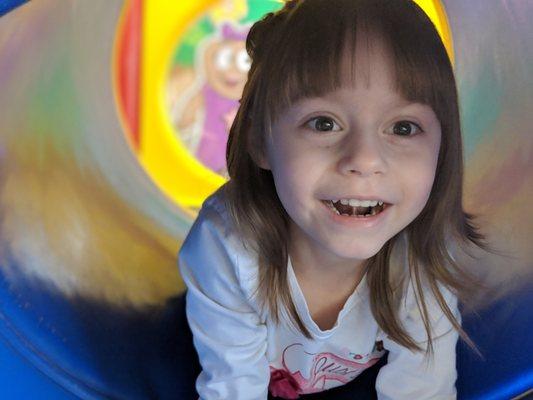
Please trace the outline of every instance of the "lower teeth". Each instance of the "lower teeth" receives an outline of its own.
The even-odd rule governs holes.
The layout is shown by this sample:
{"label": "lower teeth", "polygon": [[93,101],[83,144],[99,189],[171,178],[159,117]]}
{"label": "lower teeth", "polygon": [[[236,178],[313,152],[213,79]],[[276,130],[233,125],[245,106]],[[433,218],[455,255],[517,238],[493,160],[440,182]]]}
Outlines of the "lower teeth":
{"label": "lower teeth", "polygon": [[[358,214],[352,214],[340,213],[331,202],[327,202],[328,207],[332,210],[338,215],[346,216],[348,217],[363,218],[367,218],[375,215],[379,213],[376,209],[377,208],[372,208],[370,213],[362,215]],[[380,212],[383,211],[383,209],[380,211]]]}

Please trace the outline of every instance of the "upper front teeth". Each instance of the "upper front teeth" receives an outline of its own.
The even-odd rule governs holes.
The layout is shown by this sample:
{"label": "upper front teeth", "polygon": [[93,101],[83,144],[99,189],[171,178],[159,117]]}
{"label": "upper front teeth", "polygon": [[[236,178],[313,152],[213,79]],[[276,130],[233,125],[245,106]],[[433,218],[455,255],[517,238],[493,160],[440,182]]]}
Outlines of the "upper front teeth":
{"label": "upper front teeth", "polygon": [[383,201],[373,200],[367,200],[347,199],[341,199],[340,201],[342,205],[349,205],[353,207],[373,207],[379,204],[380,206],[383,205]]}

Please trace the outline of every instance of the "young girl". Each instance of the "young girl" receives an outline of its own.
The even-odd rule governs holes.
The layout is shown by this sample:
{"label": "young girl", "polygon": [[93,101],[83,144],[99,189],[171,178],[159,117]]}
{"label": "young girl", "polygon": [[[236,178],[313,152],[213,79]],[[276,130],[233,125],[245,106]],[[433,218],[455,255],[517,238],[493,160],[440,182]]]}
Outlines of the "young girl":
{"label": "young girl", "polygon": [[187,287],[187,315],[202,369],[195,384],[201,399],[265,399],[270,395],[289,400],[324,391],[322,398],[339,398],[335,386],[352,387],[352,399],[364,371],[386,363],[378,372],[372,390],[379,399],[450,399],[456,396],[455,346],[459,335],[469,340],[461,329],[457,301],[472,285],[471,277],[454,261],[453,250],[470,242],[483,248],[482,236],[472,227],[471,216],[462,210],[462,149],[456,88],[451,64],[437,31],[423,11],[410,0],[292,0],[254,25],[246,40],[252,64],[236,118],[231,129],[227,152],[229,182],[207,199],[180,252],[179,266]]}

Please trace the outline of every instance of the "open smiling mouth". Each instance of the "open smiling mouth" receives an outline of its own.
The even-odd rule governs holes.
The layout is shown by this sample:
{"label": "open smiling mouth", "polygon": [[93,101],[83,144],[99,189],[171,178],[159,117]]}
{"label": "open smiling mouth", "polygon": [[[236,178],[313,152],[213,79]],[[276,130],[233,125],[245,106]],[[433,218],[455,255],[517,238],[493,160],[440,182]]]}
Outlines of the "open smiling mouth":
{"label": "open smiling mouth", "polygon": [[379,202],[373,206],[372,205],[366,206],[352,206],[349,204],[343,204],[347,201],[339,200],[335,201],[331,200],[321,200],[325,205],[338,215],[341,215],[358,218],[369,218],[376,215],[380,213],[390,205],[383,202]]}

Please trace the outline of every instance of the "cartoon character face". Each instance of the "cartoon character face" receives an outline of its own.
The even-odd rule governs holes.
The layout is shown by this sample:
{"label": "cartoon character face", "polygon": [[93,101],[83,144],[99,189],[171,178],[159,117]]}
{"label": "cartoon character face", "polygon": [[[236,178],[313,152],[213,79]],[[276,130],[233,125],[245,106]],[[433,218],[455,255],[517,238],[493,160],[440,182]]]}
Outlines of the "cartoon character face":
{"label": "cartoon character face", "polygon": [[207,48],[205,54],[205,65],[207,81],[218,93],[227,98],[237,100],[241,97],[242,91],[247,78],[247,74],[250,68],[251,62],[245,48],[245,42],[242,40],[222,40],[210,44]]}

